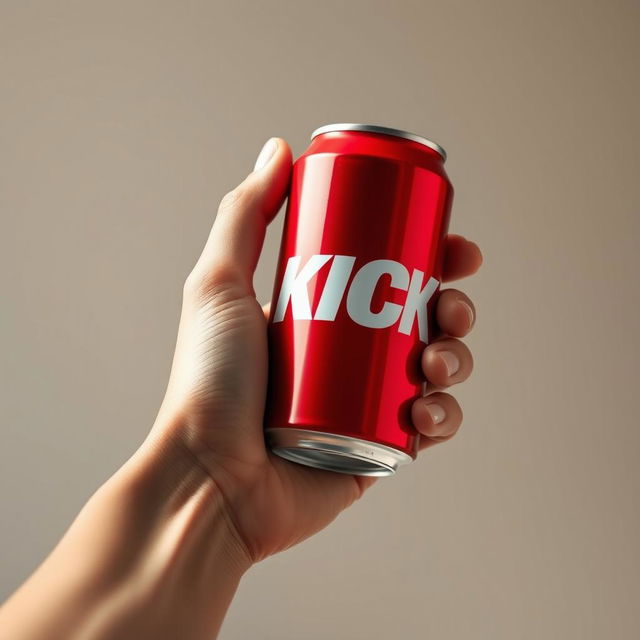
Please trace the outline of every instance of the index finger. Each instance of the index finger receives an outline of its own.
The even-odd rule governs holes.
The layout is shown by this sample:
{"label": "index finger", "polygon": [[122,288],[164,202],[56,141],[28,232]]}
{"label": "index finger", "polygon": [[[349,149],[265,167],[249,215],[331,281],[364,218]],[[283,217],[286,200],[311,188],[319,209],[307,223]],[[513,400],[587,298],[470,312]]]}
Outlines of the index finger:
{"label": "index finger", "polygon": [[443,269],[443,281],[445,282],[460,279],[471,275],[477,272],[483,261],[482,253],[476,244],[459,235],[449,234],[446,238],[445,255]]}

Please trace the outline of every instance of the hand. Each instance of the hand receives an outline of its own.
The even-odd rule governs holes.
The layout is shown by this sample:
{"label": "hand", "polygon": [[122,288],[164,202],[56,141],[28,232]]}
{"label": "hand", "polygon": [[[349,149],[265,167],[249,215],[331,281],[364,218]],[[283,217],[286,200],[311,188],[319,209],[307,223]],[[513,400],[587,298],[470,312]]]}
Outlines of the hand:
{"label": "hand", "polygon": [[[251,282],[268,224],[285,199],[291,168],[291,153],[285,141],[277,139],[265,145],[255,169],[242,184],[224,198],[203,253],[187,280],[175,355],[167,393],[151,433],[135,454],[93,495],[54,550],[0,610],[0,630],[15,640],[178,637],[193,640],[215,637],[242,575],[254,562],[286,548],[319,531],[362,494],[376,479],[322,471],[291,463],[271,454],[264,445],[263,420],[267,375],[267,339],[265,311],[256,300]],[[461,424],[462,414],[456,400],[442,389],[467,378],[473,368],[470,352],[458,339],[470,331],[476,314],[470,301],[463,293],[450,289],[439,296],[436,312],[440,333],[424,351],[421,363],[428,382],[428,395],[415,401],[411,411],[423,448],[451,437]],[[478,247],[458,236],[448,236],[444,280],[451,280],[475,273],[482,261]]]}
{"label": "hand", "polygon": [[[265,449],[263,423],[267,374],[267,312],[256,300],[252,280],[267,226],[284,202],[291,172],[291,152],[285,140],[271,139],[262,151],[255,170],[241,184],[223,198],[213,228],[201,256],[185,284],[183,306],[174,361],[166,396],[149,441],[162,444],[163,448],[200,466],[221,492],[229,520],[249,562],[255,562],[295,544],[325,527],[343,510],[359,498],[376,479],[317,470],[283,460]],[[419,432],[421,450],[451,437],[461,425],[462,413],[457,401],[442,389],[466,379],[472,371],[472,355],[460,339],[472,328],[475,318],[474,306],[465,294],[452,288],[440,294],[435,314],[441,332],[423,352],[422,367],[428,383],[426,396],[415,401],[412,410],[413,423]],[[453,280],[476,273],[483,259],[477,246],[459,236],[449,235],[447,241],[443,280]]]}

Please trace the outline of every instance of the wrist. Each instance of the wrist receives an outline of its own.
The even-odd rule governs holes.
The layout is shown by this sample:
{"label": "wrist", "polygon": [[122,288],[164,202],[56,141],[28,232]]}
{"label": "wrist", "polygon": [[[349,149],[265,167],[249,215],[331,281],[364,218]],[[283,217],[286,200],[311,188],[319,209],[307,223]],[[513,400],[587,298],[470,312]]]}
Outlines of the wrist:
{"label": "wrist", "polygon": [[[138,638],[179,637],[188,640],[215,637],[242,576],[252,563],[231,522],[222,494],[211,478],[175,443],[155,441],[147,443],[93,495],[56,548],[36,572],[5,606],[0,616],[4,630],[11,630],[15,638],[53,638],[134,637]],[[29,612],[38,610],[36,617]]]}
{"label": "wrist", "polygon": [[106,501],[116,506],[124,522],[122,539],[115,548],[128,548],[124,574],[113,583],[116,600],[121,599],[125,604],[121,617],[109,612],[105,617],[105,624],[110,625],[120,617],[127,619],[126,628],[115,627],[114,637],[178,637],[188,640],[215,637],[241,578],[252,564],[249,553],[235,527],[220,489],[178,440],[161,439],[146,442],[103,488]]}
{"label": "wrist", "polygon": [[128,506],[133,514],[140,514],[138,529],[158,530],[170,528],[183,535],[182,543],[195,542],[197,535],[207,538],[215,538],[225,550],[229,563],[243,573],[253,564],[252,557],[244,541],[238,532],[225,500],[225,496],[216,482],[181,439],[172,435],[167,429],[160,437],[148,438],[136,452],[102,488],[105,493],[114,493],[114,502]]}

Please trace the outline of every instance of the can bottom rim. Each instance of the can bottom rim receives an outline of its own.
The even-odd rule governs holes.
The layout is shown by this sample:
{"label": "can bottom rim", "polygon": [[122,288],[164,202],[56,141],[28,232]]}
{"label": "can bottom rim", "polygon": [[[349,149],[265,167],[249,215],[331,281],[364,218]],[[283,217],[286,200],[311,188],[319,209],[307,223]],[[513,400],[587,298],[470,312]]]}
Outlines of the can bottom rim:
{"label": "can bottom rim", "polygon": [[390,447],[373,442],[348,436],[295,428],[273,428],[267,430],[267,438],[273,453],[290,461],[320,469],[353,475],[382,477],[394,475],[399,466],[410,463],[413,459],[408,454]]}

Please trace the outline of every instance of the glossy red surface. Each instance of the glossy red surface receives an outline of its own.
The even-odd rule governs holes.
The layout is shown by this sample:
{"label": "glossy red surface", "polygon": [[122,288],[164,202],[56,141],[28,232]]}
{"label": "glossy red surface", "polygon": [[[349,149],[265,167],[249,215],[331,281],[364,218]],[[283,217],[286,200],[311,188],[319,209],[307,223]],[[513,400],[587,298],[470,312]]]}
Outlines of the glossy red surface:
{"label": "glossy red surface", "polygon": [[[453,192],[438,153],[416,142],[386,135],[350,131],[325,133],[315,138],[306,152],[295,163],[269,323],[270,368],[265,427],[293,427],[347,435],[388,445],[416,457],[418,437],[410,421],[411,402],[422,393],[420,356],[425,344],[419,340],[417,321],[409,335],[398,332],[398,322],[387,328],[371,328],[359,325],[348,315],[344,298],[333,321],[294,319],[290,302],[282,322],[272,322],[288,258],[301,255],[301,267],[315,254],[356,256],[349,284],[360,267],[373,260],[388,259],[402,263],[410,273],[416,268],[440,281],[444,246]],[[382,275],[374,291],[370,311],[380,310],[386,301],[403,305],[408,292],[390,286],[391,276]],[[308,282],[309,301],[314,314],[330,269],[330,261]],[[430,308],[436,300],[436,294],[429,301]]]}

